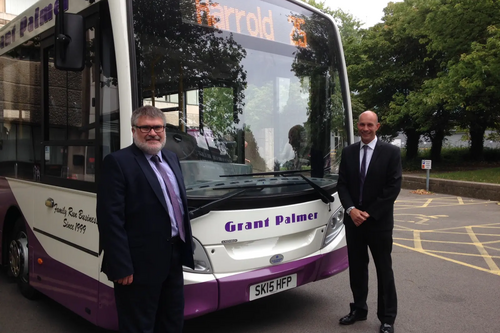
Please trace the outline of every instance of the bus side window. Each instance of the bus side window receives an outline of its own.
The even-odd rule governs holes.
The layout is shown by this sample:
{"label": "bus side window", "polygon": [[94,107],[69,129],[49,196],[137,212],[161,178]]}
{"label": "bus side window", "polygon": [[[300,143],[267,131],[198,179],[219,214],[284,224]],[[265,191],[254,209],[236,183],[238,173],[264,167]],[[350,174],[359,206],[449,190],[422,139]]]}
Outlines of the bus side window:
{"label": "bus side window", "polygon": [[[55,48],[51,45],[47,51],[47,76],[48,85],[45,90],[45,94],[48,106],[48,122],[45,126],[46,131],[45,135],[43,167],[43,176],[91,182],[95,182],[95,149],[97,133],[96,122],[96,85],[100,86],[100,79],[95,77],[95,57],[93,48],[87,48],[86,65],[82,71],[78,72],[59,70],[55,67],[54,61],[55,55]],[[86,40],[88,45],[93,45],[95,41],[95,29],[86,29]]]}
{"label": "bus side window", "polygon": [[39,176],[41,151],[39,143],[41,139],[41,114],[40,91],[41,64],[40,49],[40,42],[38,38],[33,39],[20,45],[0,57],[0,104],[0,175],[4,176],[36,181],[41,180]]}

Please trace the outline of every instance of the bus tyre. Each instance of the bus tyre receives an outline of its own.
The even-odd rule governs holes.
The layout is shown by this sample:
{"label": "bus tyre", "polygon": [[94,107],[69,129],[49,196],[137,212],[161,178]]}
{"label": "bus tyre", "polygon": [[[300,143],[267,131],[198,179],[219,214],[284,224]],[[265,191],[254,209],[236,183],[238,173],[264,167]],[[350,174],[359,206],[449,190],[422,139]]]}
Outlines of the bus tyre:
{"label": "bus tyre", "polygon": [[29,299],[37,299],[38,293],[29,283],[29,256],[28,239],[25,224],[23,219],[19,218],[15,223],[10,239],[8,252],[9,264],[8,270],[10,275],[16,279],[19,288],[22,295]]}

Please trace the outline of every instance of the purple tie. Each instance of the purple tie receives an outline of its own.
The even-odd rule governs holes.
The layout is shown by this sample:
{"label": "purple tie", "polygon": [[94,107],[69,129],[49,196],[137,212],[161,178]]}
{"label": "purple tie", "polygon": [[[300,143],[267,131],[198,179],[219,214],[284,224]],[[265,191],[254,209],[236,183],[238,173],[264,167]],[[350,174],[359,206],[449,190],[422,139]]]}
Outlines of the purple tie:
{"label": "purple tie", "polygon": [[364,185],[366,173],[366,161],[367,151],[368,145],[365,145],[362,147],[364,151],[362,160],[360,168],[360,193],[359,200],[360,206],[362,203],[363,187]]}
{"label": "purple tie", "polygon": [[167,190],[174,212],[175,220],[176,220],[180,238],[185,242],[185,235],[184,230],[183,219],[180,207],[178,200],[178,196],[176,194],[168,176],[165,170],[161,166],[159,156],[155,155],[151,157],[151,159],[162,177],[167,188]]}

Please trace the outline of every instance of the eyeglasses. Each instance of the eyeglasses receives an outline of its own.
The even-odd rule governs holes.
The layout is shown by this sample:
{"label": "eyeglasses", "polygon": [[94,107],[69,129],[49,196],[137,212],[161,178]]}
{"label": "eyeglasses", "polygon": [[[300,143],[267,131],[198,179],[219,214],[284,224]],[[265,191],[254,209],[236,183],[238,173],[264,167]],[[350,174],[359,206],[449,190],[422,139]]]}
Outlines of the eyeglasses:
{"label": "eyeglasses", "polygon": [[164,131],[165,130],[165,126],[162,126],[159,125],[155,126],[134,126],[134,127],[139,129],[142,133],[149,133],[151,130],[152,128],[156,133],[160,133]]}

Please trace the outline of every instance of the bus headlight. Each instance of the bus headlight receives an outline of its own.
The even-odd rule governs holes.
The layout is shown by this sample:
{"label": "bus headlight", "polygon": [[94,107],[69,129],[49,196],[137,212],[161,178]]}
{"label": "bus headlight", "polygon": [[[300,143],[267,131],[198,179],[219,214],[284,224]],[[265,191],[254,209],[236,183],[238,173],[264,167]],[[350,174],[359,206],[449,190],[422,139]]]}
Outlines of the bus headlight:
{"label": "bus headlight", "polygon": [[331,216],[326,228],[325,236],[323,246],[324,247],[331,243],[336,237],[340,232],[342,230],[344,217],[344,209],[341,207]]}
{"label": "bus headlight", "polygon": [[197,239],[193,237],[194,257],[194,266],[195,266],[194,270],[188,267],[183,267],[186,272],[206,274],[213,272],[210,261],[206,252],[201,244]]}

